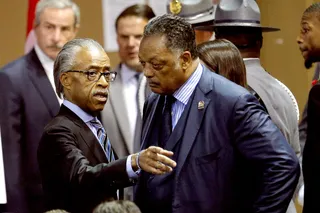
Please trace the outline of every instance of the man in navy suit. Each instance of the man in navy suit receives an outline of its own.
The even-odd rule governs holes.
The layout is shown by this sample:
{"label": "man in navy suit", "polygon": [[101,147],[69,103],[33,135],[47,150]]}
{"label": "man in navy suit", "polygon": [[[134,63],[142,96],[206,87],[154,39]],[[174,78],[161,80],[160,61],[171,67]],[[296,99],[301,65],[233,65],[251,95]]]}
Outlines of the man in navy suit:
{"label": "man in navy suit", "polygon": [[145,29],[139,52],[140,61],[144,68],[144,73],[153,92],[145,104],[143,121],[142,140],[142,150],[153,145],[158,145],[174,153],[172,159],[178,163],[173,172],[160,176],[156,176],[142,171],[135,190],[135,201],[143,212],[182,213],[204,212],[221,213],[285,213],[297,184],[300,172],[298,159],[280,131],[272,122],[267,114],[254,97],[245,89],[210,71],[200,64],[196,47],[194,32],[190,24],[180,17],[169,15],[164,15],[153,19],[149,22]]}
{"label": "man in navy suit", "polygon": [[6,186],[7,197],[6,212],[38,213],[43,212],[43,194],[40,174],[37,163],[37,150],[41,135],[46,124],[58,113],[61,100],[56,96],[53,75],[53,63],[58,53],[66,42],[72,39],[76,36],[80,23],[80,14],[78,6],[70,0],[40,0],[36,6],[34,30],[37,40],[35,47],[26,55],[14,61],[3,67],[0,71],[0,116]]}

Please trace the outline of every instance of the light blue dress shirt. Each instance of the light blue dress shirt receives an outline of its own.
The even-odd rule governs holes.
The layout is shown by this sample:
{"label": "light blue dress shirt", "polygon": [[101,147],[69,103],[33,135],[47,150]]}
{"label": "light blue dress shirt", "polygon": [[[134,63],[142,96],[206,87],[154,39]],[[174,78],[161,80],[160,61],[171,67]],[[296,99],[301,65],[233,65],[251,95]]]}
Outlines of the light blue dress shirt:
{"label": "light blue dress shirt", "polygon": [[174,129],[184,110],[191,96],[200,80],[203,70],[203,66],[199,63],[196,69],[192,75],[189,78],[178,90],[173,93],[173,95],[176,99],[176,100],[172,106],[172,130]]}
{"label": "light blue dress shirt", "polygon": [[[90,121],[95,118],[91,115],[82,110],[80,107],[67,100],[64,100],[63,103],[64,107],[65,106],[77,115],[82,121],[86,123],[86,124],[90,129],[97,139],[97,143],[98,143],[101,145],[98,141],[99,141],[97,134],[97,130],[90,122]],[[126,166],[126,170],[129,178],[134,179],[135,179],[139,176],[133,170],[131,164],[131,159],[132,155],[130,155],[127,157]]]}

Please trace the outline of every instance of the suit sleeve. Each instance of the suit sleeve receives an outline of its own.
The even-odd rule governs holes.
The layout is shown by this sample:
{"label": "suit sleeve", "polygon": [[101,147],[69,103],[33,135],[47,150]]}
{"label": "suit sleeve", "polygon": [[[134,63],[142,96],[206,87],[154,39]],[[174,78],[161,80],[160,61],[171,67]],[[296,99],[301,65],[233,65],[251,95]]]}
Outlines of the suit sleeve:
{"label": "suit sleeve", "polygon": [[21,212],[27,209],[27,203],[25,191],[23,187],[23,179],[22,156],[22,149],[24,145],[22,139],[22,135],[24,131],[23,124],[22,100],[17,88],[12,82],[12,79],[4,72],[0,70],[0,113],[1,131],[3,147],[3,153],[6,183],[6,189],[8,201],[7,206],[7,211],[17,212]]}
{"label": "suit sleeve", "polygon": [[78,147],[76,138],[67,127],[59,126],[59,128],[52,128],[44,133],[38,149],[38,161],[41,173],[44,179],[44,183],[52,175],[60,180],[62,180],[78,192],[88,192],[92,191],[96,193],[98,191],[102,197],[105,194],[111,194],[120,188],[123,188],[132,184],[128,177],[126,169],[126,158],[117,160],[107,164],[103,163],[92,166],[81,150]]}
{"label": "suit sleeve", "polygon": [[318,84],[313,86],[311,90],[309,96],[308,105],[308,109],[307,125],[308,125],[306,142],[303,154],[303,171],[305,188],[304,197],[304,212],[320,212],[319,198],[320,186],[320,144],[319,135],[320,105],[320,85]]}
{"label": "suit sleeve", "polygon": [[236,144],[235,144],[241,155],[245,157],[248,161],[252,163],[256,177],[261,177],[261,181],[258,185],[258,193],[254,200],[253,212],[268,213],[281,213],[286,212],[289,203],[292,198],[295,188],[297,184],[300,172],[299,162],[294,152],[280,131],[273,123],[267,114],[252,95],[246,94],[239,97],[234,107],[234,131]]}

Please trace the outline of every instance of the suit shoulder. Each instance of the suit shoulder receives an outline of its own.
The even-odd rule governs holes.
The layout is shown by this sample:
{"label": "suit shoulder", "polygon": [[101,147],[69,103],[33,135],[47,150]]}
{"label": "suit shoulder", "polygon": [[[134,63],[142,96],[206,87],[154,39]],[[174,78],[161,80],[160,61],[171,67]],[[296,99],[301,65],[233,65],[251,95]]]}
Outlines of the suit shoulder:
{"label": "suit shoulder", "polygon": [[25,55],[7,64],[1,68],[0,69],[0,74],[4,74],[10,76],[14,76],[20,73],[24,70],[25,70],[27,63],[27,59],[26,55]]}
{"label": "suit shoulder", "polygon": [[207,83],[210,88],[211,85],[214,96],[218,96],[226,97],[230,99],[237,99],[241,96],[243,95],[250,94],[248,90],[245,88],[229,80],[222,76],[215,73],[211,72],[206,78],[208,82]]}
{"label": "suit shoulder", "polygon": [[67,117],[63,115],[59,115],[59,114],[56,116],[45,126],[44,131],[45,132],[53,132],[60,129],[66,129],[64,130],[70,129],[75,125],[74,122]]}

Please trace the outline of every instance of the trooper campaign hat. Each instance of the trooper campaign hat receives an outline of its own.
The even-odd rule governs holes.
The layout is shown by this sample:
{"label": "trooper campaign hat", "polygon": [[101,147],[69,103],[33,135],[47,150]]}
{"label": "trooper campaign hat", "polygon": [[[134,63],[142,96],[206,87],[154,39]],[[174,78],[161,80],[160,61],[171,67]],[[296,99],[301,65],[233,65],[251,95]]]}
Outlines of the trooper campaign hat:
{"label": "trooper campaign hat", "polygon": [[261,26],[260,19],[260,10],[258,5],[255,0],[221,0],[216,9],[215,13],[214,28],[227,27],[236,27],[259,28],[263,32],[269,32],[278,31],[281,29],[271,27]]}
{"label": "trooper campaign hat", "polygon": [[214,5],[212,0],[168,0],[166,10],[167,8],[167,13],[170,14],[177,15],[185,19],[196,29],[199,30],[204,30],[213,31],[214,15],[215,9],[215,5]]}

